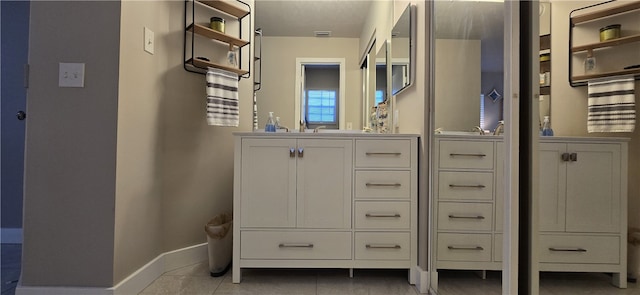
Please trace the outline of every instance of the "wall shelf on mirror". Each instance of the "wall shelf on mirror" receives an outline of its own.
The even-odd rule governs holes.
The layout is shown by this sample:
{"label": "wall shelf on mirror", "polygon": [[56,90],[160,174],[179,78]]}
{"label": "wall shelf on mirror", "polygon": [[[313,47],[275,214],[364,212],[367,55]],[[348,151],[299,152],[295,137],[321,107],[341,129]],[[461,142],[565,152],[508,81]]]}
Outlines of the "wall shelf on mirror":
{"label": "wall shelf on mirror", "polygon": [[[238,74],[239,78],[249,78],[251,71],[251,62],[248,63],[247,68],[243,69],[242,55],[250,51],[250,40],[243,39],[243,22],[247,22],[251,29],[251,17],[247,17],[252,13],[250,5],[239,0],[232,1],[214,0],[185,0],[185,25],[183,50],[184,70],[205,75],[209,67],[230,71]],[[219,16],[223,19],[222,29],[218,30],[209,27],[208,19]]]}
{"label": "wall shelf on mirror", "polygon": [[[626,75],[633,75],[636,80],[640,80],[640,69],[628,67],[640,64],[640,56],[631,54],[627,59],[624,52],[637,52],[640,48],[640,30],[636,29],[637,21],[640,17],[640,1],[625,2],[621,1],[608,1],[570,11],[569,46],[569,59],[569,82],[572,87],[587,85],[589,80],[594,79]],[[603,28],[612,24],[621,25],[620,36],[615,38],[603,38],[602,33],[598,34],[598,28]],[[595,59],[595,71],[586,66],[581,67],[588,59]],[[600,36],[600,42],[594,36]]]}

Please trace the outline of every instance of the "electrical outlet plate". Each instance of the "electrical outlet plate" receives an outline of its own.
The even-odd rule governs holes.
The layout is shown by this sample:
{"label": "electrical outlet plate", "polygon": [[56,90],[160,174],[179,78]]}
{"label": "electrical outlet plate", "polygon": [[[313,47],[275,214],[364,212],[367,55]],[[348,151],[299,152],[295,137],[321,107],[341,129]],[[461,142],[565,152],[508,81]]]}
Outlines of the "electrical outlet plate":
{"label": "electrical outlet plate", "polygon": [[149,29],[150,28],[144,27],[144,50],[150,54],[154,54],[154,47],[155,43],[154,38],[154,32]]}
{"label": "electrical outlet plate", "polygon": [[65,87],[84,88],[84,77],[85,63],[59,63],[59,87]]}

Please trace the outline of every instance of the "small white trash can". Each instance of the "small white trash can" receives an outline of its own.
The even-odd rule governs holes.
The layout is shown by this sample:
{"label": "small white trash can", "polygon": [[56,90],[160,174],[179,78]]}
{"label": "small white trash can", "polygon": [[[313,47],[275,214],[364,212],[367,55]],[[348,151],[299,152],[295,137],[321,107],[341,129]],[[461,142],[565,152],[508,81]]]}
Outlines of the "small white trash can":
{"label": "small white trash can", "polygon": [[205,225],[205,231],[207,235],[208,248],[209,268],[211,276],[216,277],[224,275],[227,272],[231,265],[232,253],[232,225],[233,223],[231,214],[224,213],[216,216]]}

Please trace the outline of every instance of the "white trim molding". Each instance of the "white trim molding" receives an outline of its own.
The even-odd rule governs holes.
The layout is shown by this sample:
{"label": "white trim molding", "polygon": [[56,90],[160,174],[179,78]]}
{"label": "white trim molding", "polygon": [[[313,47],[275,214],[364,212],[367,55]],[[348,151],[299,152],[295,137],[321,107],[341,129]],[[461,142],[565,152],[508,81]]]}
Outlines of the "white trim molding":
{"label": "white trim molding", "polygon": [[0,228],[0,242],[4,244],[22,244],[23,238],[23,229],[21,228]]}
{"label": "white trim molding", "polygon": [[39,286],[35,287],[29,286],[23,286],[19,281],[15,295],[35,295],[39,294],[62,295],[121,295],[137,294],[159,277],[166,272],[182,267],[208,260],[207,248],[208,244],[204,243],[172,251],[166,252],[158,256],[114,286],[107,288],[97,288],[77,287]]}

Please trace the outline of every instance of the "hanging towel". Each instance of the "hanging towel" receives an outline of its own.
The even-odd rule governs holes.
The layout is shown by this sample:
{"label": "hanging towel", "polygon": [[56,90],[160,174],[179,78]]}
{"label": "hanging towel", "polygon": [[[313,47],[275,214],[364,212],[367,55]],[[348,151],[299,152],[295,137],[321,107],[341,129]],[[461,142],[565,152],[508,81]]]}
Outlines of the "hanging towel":
{"label": "hanging towel", "polygon": [[620,76],[616,77],[588,81],[588,133],[601,132],[633,132],[635,127],[635,105],[634,82],[633,76]]}
{"label": "hanging towel", "polygon": [[206,74],[207,112],[207,125],[235,127],[239,126],[239,112],[238,89],[238,75],[232,72],[214,68],[209,68]]}

